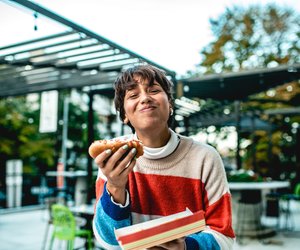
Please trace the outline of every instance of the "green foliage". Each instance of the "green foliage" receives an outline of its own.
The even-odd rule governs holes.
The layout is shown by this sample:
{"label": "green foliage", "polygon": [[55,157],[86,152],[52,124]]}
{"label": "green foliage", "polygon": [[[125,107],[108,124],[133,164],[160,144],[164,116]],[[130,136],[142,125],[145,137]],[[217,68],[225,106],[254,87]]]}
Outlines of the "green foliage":
{"label": "green foliage", "polygon": [[25,169],[30,169],[25,166],[30,166],[32,167],[30,171],[34,171],[34,168],[42,168],[45,166],[49,166],[54,164],[54,158],[55,154],[54,147],[55,140],[46,136],[48,135],[40,134],[38,130],[38,122],[39,112],[31,107],[31,103],[27,101],[25,97],[16,97],[14,98],[0,99],[0,156],[4,161],[1,163],[4,168],[6,159],[22,159]]}
{"label": "green foliage", "polygon": [[[54,133],[39,133],[39,120],[40,116],[39,103],[39,98],[31,102],[27,97],[13,97],[0,100],[0,157],[1,159],[0,168],[4,168],[6,160],[11,159],[23,159],[24,173],[35,174],[41,173],[56,168],[57,161],[61,154],[63,118],[63,103],[66,96],[69,95],[69,91],[59,93],[58,118],[58,130]],[[87,137],[88,132],[87,123],[87,115],[88,111],[86,94],[74,91],[75,98],[71,98],[69,105],[68,124],[67,159],[67,168],[86,167],[85,160],[87,157],[88,142]],[[98,123],[98,116],[94,114],[95,123]],[[95,138],[100,136],[95,132]]]}
{"label": "green foliage", "polygon": [[266,6],[255,5],[245,8],[234,6],[228,9],[216,19],[210,19],[211,28],[216,40],[212,42],[201,51],[201,62],[199,66],[203,73],[234,71],[242,69],[262,67],[290,63],[300,63],[299,52],[300,46],[299,42],[300,34],[300,17],[299,13],[293,11],[292,9],[280,7],[273,4]]}
{"label": "green foliage", "polygon": [[231,172],[227,174],[227,177],[228,181],[233,182],[262,182],[263,180],[263,178],[252,171],[239,170],[237,171],[231,171]]}

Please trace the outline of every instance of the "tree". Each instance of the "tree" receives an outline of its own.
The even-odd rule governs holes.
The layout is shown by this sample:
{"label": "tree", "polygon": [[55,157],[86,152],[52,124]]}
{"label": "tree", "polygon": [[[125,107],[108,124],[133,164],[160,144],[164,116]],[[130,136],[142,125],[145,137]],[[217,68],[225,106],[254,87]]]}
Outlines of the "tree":
{"label": "tree", "polygon": [[[61,91],[59,95],[58,116],[58,127],[57,132],[51,133],[39,133],[40,106],[40,101],[39,94],[33,94],[27,96],[13,97],[0,99],[0,194],[5,185],[5,169],[6,161],[10,159],[21,159],[23,162],[23,170],[24,176],[23,181],[24,191],[23,195],[26,196],[26,202],[32,202],[30,191],[30,187],[40,185],[40,177],[45,175],[45,171],[56,170],[57,162],[61,153],[62,133],[63,101],[66,95],[70,94],[68,89],[67,91]],[[67,164],[66,169],[71,168],[80,168],[85,170],[87,166],[87,149],[88,145],[87,132],[87,119],[88,108],[87,104],[88,100],[86,93],[73,90],[74,95],[69,104],[69,114],[67,152]],[[98,115],[95,112],[94,117],[95,123],[99,121]],[[99,132],[95,129],[94,133],[96,138],[100,138]],[[52,186],[53,182],[49,182],[50,186]]]}
{"label": "tree", "polygon": [[216,19],[210,19],[211,29],[216,40],[212,42],[201,51],[201,61],[199,66],[202,73],[217,73],[229,71],[236,71],[244,69],[275,66],[280,64],[295,63],[300,63],[299,55],[300,51],[300,14],[289,8],[282,8],[275,5],[259,6],[261,5],[253,5],[248,8],[244,8],[236,6],[229,8]]}
{"label": "tree", "polygon": [[[53,166],[55,157],[55,137],[51,137],[45,134],[40,134],[38,130],[39,120],[39,110],[34,107],[38,107],[38,99],[34,102],[29,102],[26,97],[14,97],[12,98],[0,99],[0,177],[1,175],[0,186],[4,187],[5,179],[5,169],[6,161],[10,159],[21,159],[23,162],[23,169],[24,175],[28,176],[38,182],[37,176],[46,171],[48,166]],[[36,185],[40,183],[35,183]]]}

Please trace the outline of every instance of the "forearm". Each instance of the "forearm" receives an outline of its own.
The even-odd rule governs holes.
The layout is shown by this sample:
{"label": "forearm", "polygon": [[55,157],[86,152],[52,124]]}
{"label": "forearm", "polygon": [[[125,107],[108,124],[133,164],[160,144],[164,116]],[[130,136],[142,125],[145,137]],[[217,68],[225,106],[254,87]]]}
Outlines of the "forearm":
{"label": "forearm", "polygon": [[113,198],[114,201],[120,204],[125,205],[126,199],[126,189],[124,188],[118,188],[111,186],[108,182],[106,186],[107,188],[107,190]]}
{"label": "forearm", "polygon": [[220,246],[216,240],[214,236],[208,233],[201,232],[199,233],[190,235],[185,239],[186,245],[186,250],[219,250],[221,249]]}
{"label": "forearm", "polygon": [[128,203],[127,206],[121,206],[113,202],[109,194],[106,190],[106,188],[104,188],[103,194],[97,204],[93,223],[93,227],[95,235],[100,244],[104,246],[107,249],[118,249],[118,243],[115,238],[114,231],[115,229],[127,226],[131,224],[131,221],[129,205]]}
{"label": "forearm", "polygon": [[211,250],[218,250],[220,249],[225,250],[229,250],[233,249],[234,239],[230,237],[228,237],[216,231],[212,230],[208,228],[208,229],[205,230],[199,233],[190,235],[186,239],[186,249],[189,250],[194,250],[199,249],[204,250],[208,249]]}

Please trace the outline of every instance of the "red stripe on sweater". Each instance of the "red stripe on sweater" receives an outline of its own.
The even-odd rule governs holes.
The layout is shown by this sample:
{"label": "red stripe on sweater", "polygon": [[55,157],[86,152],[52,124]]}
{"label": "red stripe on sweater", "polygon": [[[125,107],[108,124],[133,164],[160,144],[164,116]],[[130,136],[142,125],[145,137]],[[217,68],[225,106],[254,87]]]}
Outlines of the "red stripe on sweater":
{"label": "red stripe on sweater", "polygon": [[129,188],[132,205],[132,212],[144,214],[165,216],[182,211],[188,208],[193,212],[203,210],[202,201],[201,188],[202,184],[200,180],[173,176],[167,176],[148,174],[147,175],[139,173],[132,173],[129,177]]}
{"label": "red stripe on sweater", "polygon": [[99,178],[98,178],[96,182],[95,189],[96,187],[96,200],[98,201],[102,195],[105,181],[103,179]]}
{"label": "red stripe on sweater", "polygon": [[212,229],[232,238],[235,237],[234,230],[233,232],[232,226],[231,205],[231,195],[228,193],[226,193],[216,202],[207,208],[205,216],[206,220],[206,224],[210,226]]}

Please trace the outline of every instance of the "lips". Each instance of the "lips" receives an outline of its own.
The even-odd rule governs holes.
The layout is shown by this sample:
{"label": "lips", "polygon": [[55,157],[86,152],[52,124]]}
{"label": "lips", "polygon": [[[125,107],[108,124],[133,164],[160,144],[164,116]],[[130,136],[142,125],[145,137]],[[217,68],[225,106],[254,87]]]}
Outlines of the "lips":
{"label": "lips", "polygon": [[157,107],[150,105],[152,106],[145,106],[139,110],[141,111],[139,112],[145,112],[150,111],[155,109]]}

